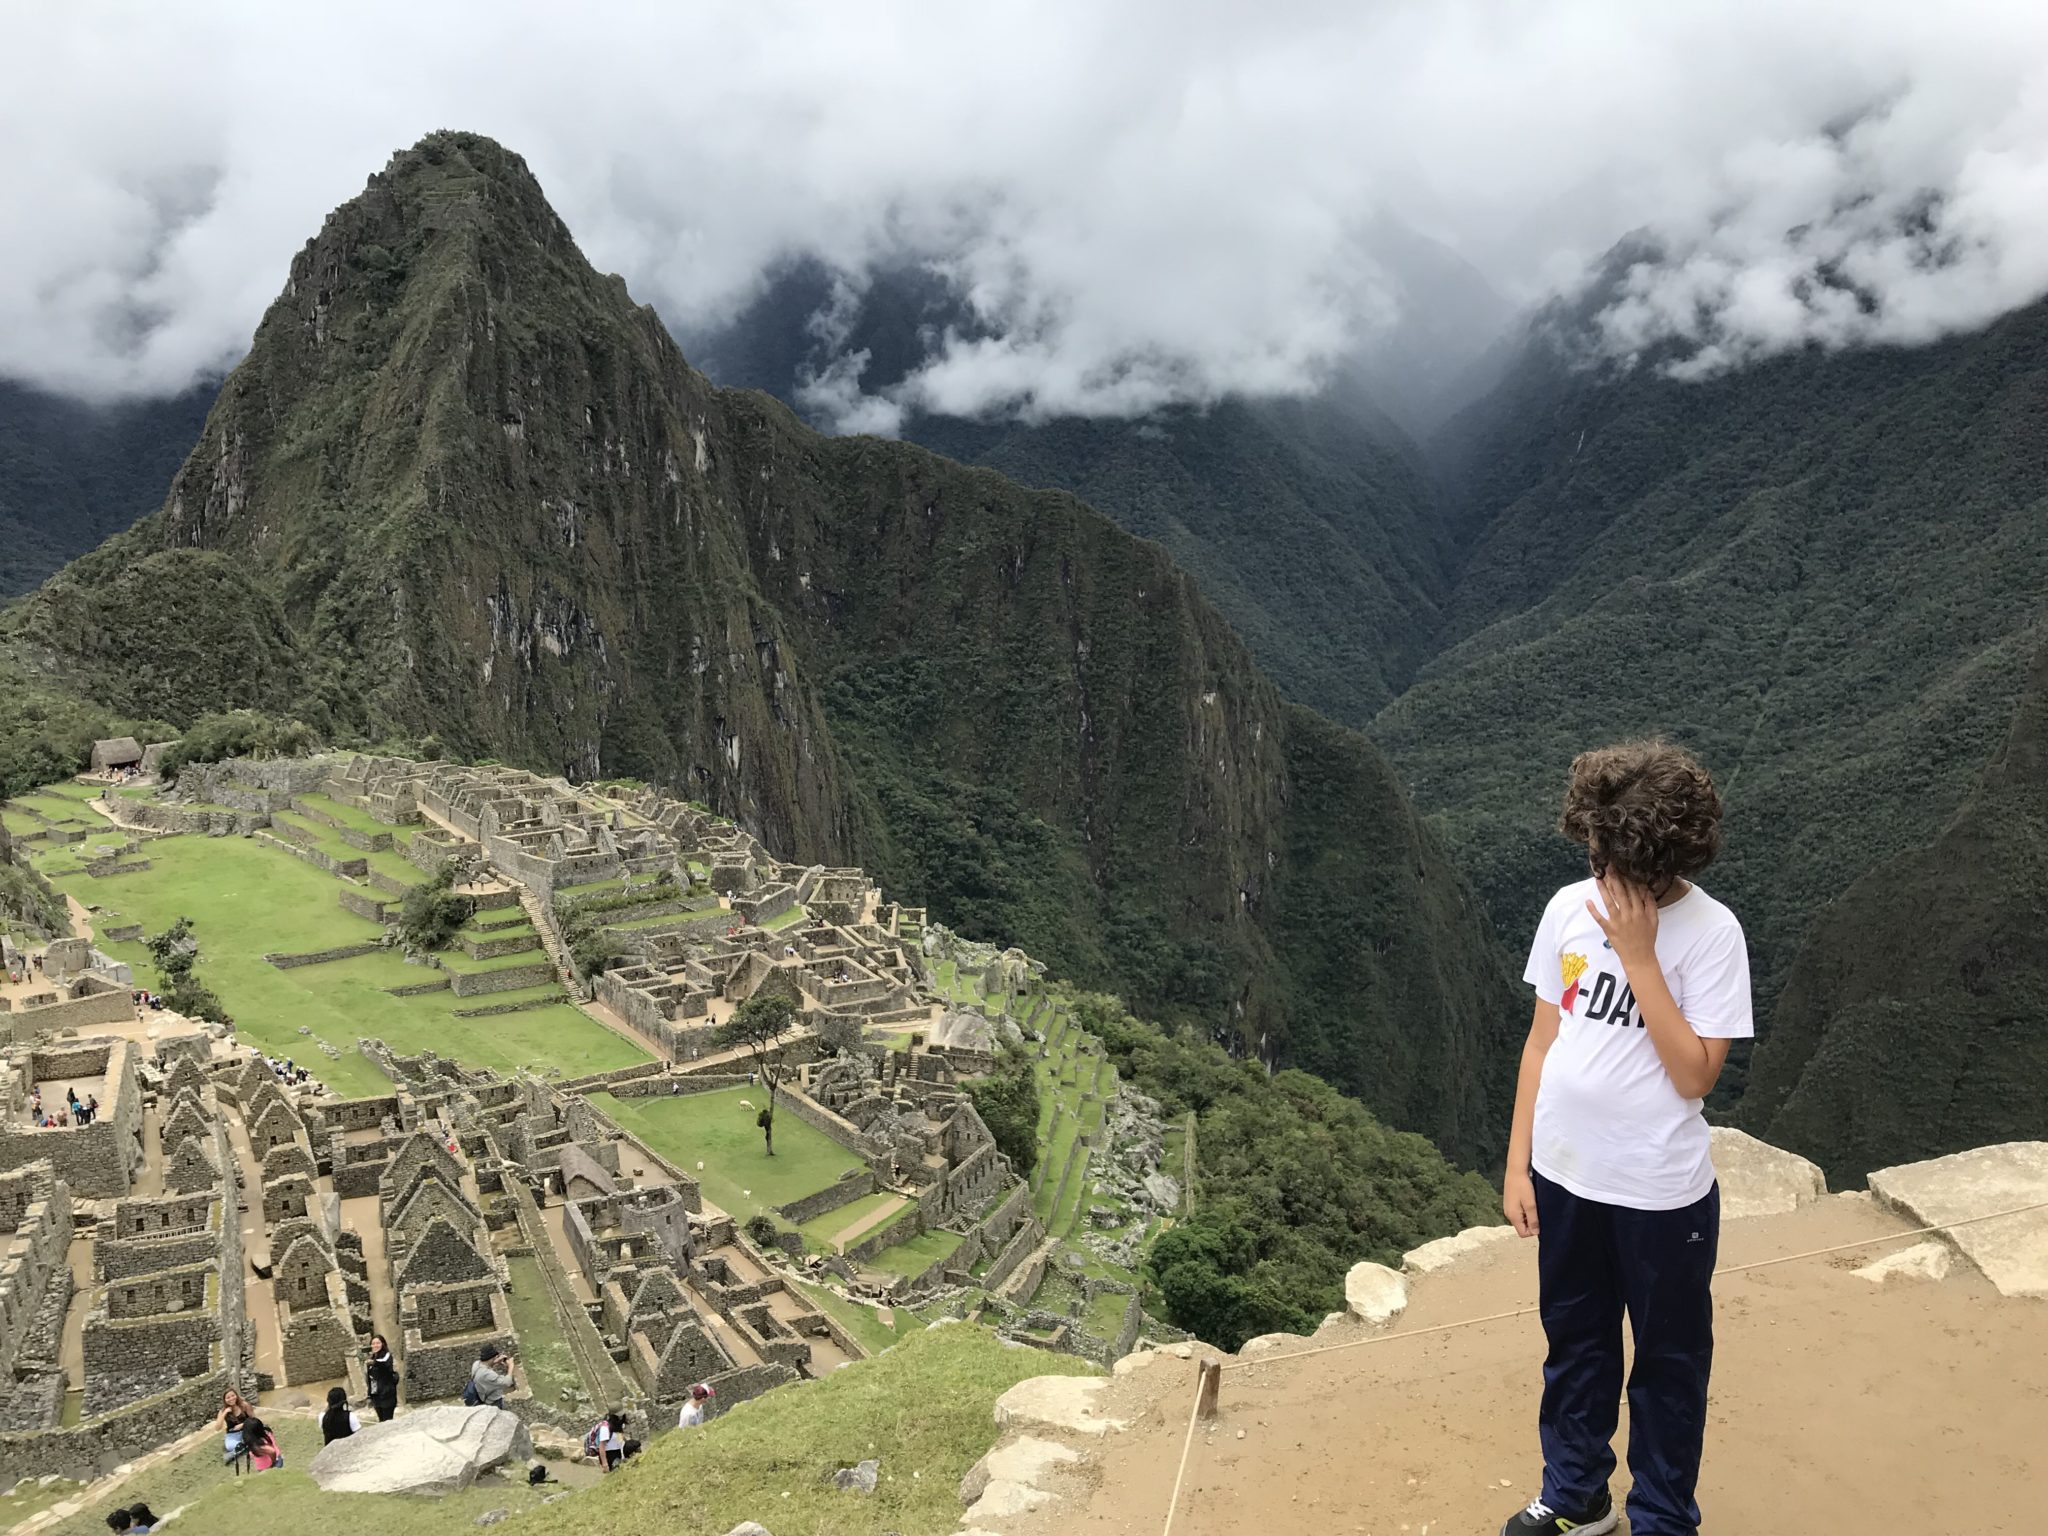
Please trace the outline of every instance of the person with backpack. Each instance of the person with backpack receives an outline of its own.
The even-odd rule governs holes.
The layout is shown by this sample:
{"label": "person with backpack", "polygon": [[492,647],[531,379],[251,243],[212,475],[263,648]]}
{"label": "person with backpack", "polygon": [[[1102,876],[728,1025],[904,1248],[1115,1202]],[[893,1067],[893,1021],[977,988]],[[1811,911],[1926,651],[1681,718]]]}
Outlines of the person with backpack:
{"label": "person with backpack", "polygon": [[365,1372],[369,1400],[379,1422],[389,1421],[394,1415],[400,1380],[399,1369],[386,1338],[381,1333],[372,1336],[365,1364]]}
{"label": "person with backpack", "polygon": [[464,1390],[462,1401],[467,1406],[485,1405],[502,1408],[505,1394],[514,1389],[515,1380],[511,1370],[515,1362],[493,1343],[482,1346],[477,1362],[472,1366],[469,1382]]}
{"label": "person with backpack", "polygon": [[359,1416],[348,1407],[346,1390],[339,1385],[329,1389],[326,1408],[320,1419],[324,1445],[351,1436],[361,1428]]}
{"label": "person with backpack", "polygon": [[628,1458],[638,1454],[641,1449],[641,1441],[626,1436],[626,1416],[614,1408],[585,1435],[585,1451],[598,1460],[601,1470],[608,1473]]}
{"label": "person with backpack", "polygon": [[235,1465],[239,1474],[239,1462],[245,1453],[246,1440],[245,1429],[251,1414],[250,1407],[237,1391],[229,1389],[223,1393],[223,1406],[215,1421],[215,1427],[223,1432],[223,1462]]}

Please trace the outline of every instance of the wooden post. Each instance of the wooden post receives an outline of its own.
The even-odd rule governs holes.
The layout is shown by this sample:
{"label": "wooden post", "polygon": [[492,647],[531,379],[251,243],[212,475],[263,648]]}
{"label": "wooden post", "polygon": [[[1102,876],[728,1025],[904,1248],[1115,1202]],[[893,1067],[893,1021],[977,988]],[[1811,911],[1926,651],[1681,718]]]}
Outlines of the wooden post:
{"label": "wooden post", "polygon": [[1204,1420],[1213,1419],[1216,1415],[1222,1372],[1221,1360],[1208,1356],[1201,1361],[1198,1385],[1197,1418]]}

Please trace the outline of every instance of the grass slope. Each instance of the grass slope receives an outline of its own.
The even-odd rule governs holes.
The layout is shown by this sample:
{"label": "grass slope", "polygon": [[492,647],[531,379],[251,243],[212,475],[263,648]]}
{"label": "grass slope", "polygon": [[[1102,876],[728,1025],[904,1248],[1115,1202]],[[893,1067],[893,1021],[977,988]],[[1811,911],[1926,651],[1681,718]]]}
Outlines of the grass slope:
{"label": "grass slope", "polygon": [[[983,1328],[962,1324],[921,1330],[878,1357],[843,1368],[819,1382],[775,1391],[731,1409],[700,1430],[667,1433],[625,1471],[570,1499],[505,1523],[505,1536],[589,1536],[595,1532],[722,1532],[752,1518],[781,1536],[943,1536],[959,1524],[958,1482],[997,1437],[990,1413],[996,1398],[1017,1382],[1034,1376],[1095,1374],[1094,1368],[1073,1357],[1005,1346]],[[873,1496],[859,1497],[836,1491],[822,1480],[826,1472],[879,1456],[881,1480]]]}

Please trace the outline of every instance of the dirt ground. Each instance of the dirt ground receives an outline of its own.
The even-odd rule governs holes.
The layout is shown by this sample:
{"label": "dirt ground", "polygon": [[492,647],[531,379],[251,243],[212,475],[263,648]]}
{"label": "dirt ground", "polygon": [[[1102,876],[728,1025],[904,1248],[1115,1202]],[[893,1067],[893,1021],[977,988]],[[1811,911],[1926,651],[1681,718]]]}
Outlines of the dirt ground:
{"label": "dirt ground", "polygon": [[[1900,1244],[1723,1277],[1717,1284],[1717,1350],[1702,1487],[1703,1531],[1788,1536],[1868,1530],[1954,1531],[1986,1536],[2039,1532],[2048,1460],[2048,1302],[2004,1299],[1962,1261],[1943,1282],[1894,1279],[1881,1288],[1848,1272]],[[1173,1536],[1362,1532],[1366,1536],[1489,1536],[1538,1490],[1541,1469],[1534,1424],[1543,1341],[1534,1315],[1289,1361],[1281,1353],[1225,1368],[1217,1420],[1196,1435]],[[1069,1500],[1000,1527],[1019,1536],[1149,1536],[1162,1530],[1186,1427],[1196,1365],[1165,1358],[1116,1385],[1111,1413],[1134,1423],[1092,1455]],[[1411,1286],[1411,1305],[1388,1334],[1516,1309],[1535,1300],[1534,1243],[1511,1243]],[[1793,1215],[1729,1223],[1722,1238],[1723,1268],[1905,1229],[1862,1196],[1837,1196]],[[1619,1503],[1627,1487],[1624,1404],[1613,1493]],[[1348,1323],[1316,1343],[1367,1337]]]}

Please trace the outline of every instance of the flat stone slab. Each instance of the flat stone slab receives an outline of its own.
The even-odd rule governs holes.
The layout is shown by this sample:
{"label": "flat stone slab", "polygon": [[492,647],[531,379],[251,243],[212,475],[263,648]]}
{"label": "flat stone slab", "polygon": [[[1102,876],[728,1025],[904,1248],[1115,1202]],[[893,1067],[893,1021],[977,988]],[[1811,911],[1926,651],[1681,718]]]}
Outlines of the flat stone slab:
{"label": "flat stone slab", "polygon": [[1402,1268],[1406,1273],[1419,1275],[1436,1272],[1517,1236],[1513,1228],[1503,1224],[1469,1227],[1455,1234],[1427,1243],[1404,1254]]}
{"label": "flat stone slab", "polygon": [[439,1495],[471,1486],[479,1474],[515,1457],[525,1460],[533,1451],[527,1427],[513,1413],[487,1406],[444,1405],[419,1409],[385,1422],[367,1424],[355,1434],[324,1446],[306,1467],[315,1484],[326,1491]]}
{"label": "flat stone slab", "polygon": [[[1927,1161],[1872,1171],[1868,1185],[1877,1199],[1918,1226],[1937,1225],[2048,1202],[2048,1141],[2003,1143]],[[2003,1296],[2048,1298],[2048,1208],[2026,1214],[1975,1223],[1943,1234],[1947,1242],[1971,1261]]]}
{"label": "flat stone slab", "polygon": [[1107,1378],[1079,1376],[1049,1376],[1022,1380],[999,1397],[993,1409],[996,1424],[1003,1429],[1044,1429],[1096,1437],[1126,1429],[1126,1422],[1105,1417],[1100,1408],[1108,1387]]}
{"label": "flat stone slab", "polygon": [[1400,1273],[1383,1265],[1371,1262],[1362,1262],[1353,1266],[1346,1276],[1345,1291],[1347,1310],[1350,1315],[1371,1326],[1383,1326],[1404,1310],[1407,1302],[1407,1283]]}
{"label": "flat stone slab", "polygon": [[1058,1442],[1035,1436],[1024,1436],[995,1447],[972,1467],[961,1481],[960,1494],[963,1505],[971,1506],[981,1499],[993,1483],[1004,1482],[1040,1489],[1055,1469],[1081,1462],[1082,1453]]}
{"label": "flat stone slab", "polygon": [[1723,1220],[1790,1213],[1827,1196],[1824,1172],[1808,1159],[1776,1147],[1739,1130],[1717,1126],[1710,1129],[1711,1156],[1720,1187]]}

